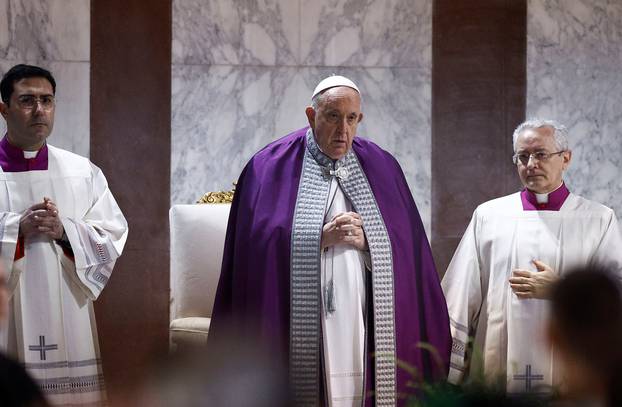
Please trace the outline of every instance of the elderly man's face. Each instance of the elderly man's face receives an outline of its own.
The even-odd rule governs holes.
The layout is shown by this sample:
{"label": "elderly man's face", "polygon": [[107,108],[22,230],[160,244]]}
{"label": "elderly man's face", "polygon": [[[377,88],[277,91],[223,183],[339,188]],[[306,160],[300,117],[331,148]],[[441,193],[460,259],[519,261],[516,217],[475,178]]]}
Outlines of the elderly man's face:
{"label": "elderly man's face", "polygon": [[8,104],[0,103],[0,111],[7,123],[9,141],[14,145],[25,150],[37,150],[42,146],[52,130],[54,121],[54,96],[51,83],[43,77],[23,78],[14,83],[14,89]]}
{"label": "elderly man's face", "polygon": [[342,86],[328,89],[323,94],[319,105],[317,111],[309,106],[306,111],[310,126],[313,130],[316,141],[323,153],[335,160],[342,158],[350,149],[356,133],[358,123],[362,120],[363,115],[360,110],[361,109],[360,96],[358,92],[351,88]]}
{"label": "elderly man's face", "polygon": [[[518,162],[517,167],[520,179],[525,187],[535,193],[549,193],[556,189],[562,183],[562,175],[569,165],[571,157],[571,151],[565,151],[558,154],[550,155],[548,159],[542,160],[538,160],[532,156],[526,164]],[[535,129],[530,129],[523,131],[517,139],[516,148],[516,154],[531,154],[540,152],[549,153],[555,153],[559,151],[554,138],[554,129],[546,126]]]}

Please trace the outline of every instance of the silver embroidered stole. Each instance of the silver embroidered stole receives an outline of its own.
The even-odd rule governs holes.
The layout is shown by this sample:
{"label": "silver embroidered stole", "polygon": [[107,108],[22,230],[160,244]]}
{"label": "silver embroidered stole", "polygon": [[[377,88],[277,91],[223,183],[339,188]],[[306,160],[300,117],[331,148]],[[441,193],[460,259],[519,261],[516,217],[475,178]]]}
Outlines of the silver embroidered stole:
{"label": "silver embroidered stole", "polygon": [[391,406],[396,404],[396,391],[394,301],[392,259],[391,245],[385,225],[365,174],[362,170],[355,154],[351,150],[341,159],[335,162],[321,152],[315,141],[310,128],[306,135],[307,147],[305,151],[292,229],[291,252],[290,327],[290,381],[292,386],[295,406],[319,406],[321,323],[320,317],[321,303],[320,272],[321,236],[332,175],[336,176],[340,186],[356,212],[361,215],[370,252],[372,267],[372,279],[373,320],[375,348],[375,398],[377,406]]}

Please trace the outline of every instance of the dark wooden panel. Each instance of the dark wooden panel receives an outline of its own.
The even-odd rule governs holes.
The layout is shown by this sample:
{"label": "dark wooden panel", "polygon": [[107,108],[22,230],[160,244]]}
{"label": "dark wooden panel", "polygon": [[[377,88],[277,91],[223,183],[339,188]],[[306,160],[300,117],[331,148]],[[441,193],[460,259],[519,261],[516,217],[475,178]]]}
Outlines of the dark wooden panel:
{"label": "dark wooden panel", "polygon": [[511,132],[524,119],[526,94],[526,0],[475,0],[469,1],[435,0],[433,16],[432,133],[432,246],[439,271],[443,274],[476,206],[484,201],[516,191],[520,185],[515,168],[511,161],[512,149]]}
{"label": "dark wooden panel", "polygon": [[146,2],[137,0],[91,0],[91,158],[106,174],[111,188],[130,225],[129,237],[124,254],[116,265],[113,275],[101,298],[96,303],[96,313],[106,381],[113,400],[139,382],[152,362],[166,354],[168,345],[169,260],[168,212],[170,200],[171,34],[171,2],[160,0]]}

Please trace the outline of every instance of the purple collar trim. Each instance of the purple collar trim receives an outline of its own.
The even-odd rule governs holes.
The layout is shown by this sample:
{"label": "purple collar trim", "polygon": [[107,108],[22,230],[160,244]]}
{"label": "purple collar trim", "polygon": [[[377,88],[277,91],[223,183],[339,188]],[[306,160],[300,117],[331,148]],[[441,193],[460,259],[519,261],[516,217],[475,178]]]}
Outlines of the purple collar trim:
{"label": "purple collar trim", "polygon": [[28,159],[24,158],[23,150],[10,144],[8,140],[8,136],[5,135],[0,142],[0,165],[4,172],[22,172],[34,170],[48,170],[48,149],[45,143],[34,158]]}
{"label": "purple collar trim", "polygon": [[559,211],[570,193],[564,182],[560,187],[548,195],[548,202],[543,204],[538,203],[536,196],[534,193],[525,188],[521,192],[521,198],[523,210],[527,211],[536,210]]}

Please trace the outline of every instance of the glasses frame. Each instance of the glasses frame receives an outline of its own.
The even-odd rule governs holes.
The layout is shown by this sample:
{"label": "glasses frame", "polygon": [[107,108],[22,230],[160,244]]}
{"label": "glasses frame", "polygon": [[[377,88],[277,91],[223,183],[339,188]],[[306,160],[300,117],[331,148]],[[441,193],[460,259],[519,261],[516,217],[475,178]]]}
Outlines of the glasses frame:
{"label": "glasses frame", "polygon": [[[533,158],[537,162],[544,162],[548,161],[551,157],[555,155],[560,155],[568,150],[560,150],[560,151],[548,153],[549,152],[541,152],[529,153],[528,157],[526,162],[521,161],[519,158],[519,154],[517,153],[512,156],[513,163],[516,165],[521,164],[525,166],[528,165],[529,161]],[[536,155],[542,155],[542,158],[537,158]]]}
{"label": "glasses frame", "polygon": [[[55,96],[51,95],[45,95],[39,96],[31,95],[25,94],[27,95],[21,95],[17,97],[17,104],[21,109],[28,110],[32,110],[38,105],[40,105],[42,110],[47,111],[51,111],[55,107],[56,103]],[[32,100],[32,103],[29,101]]]}

